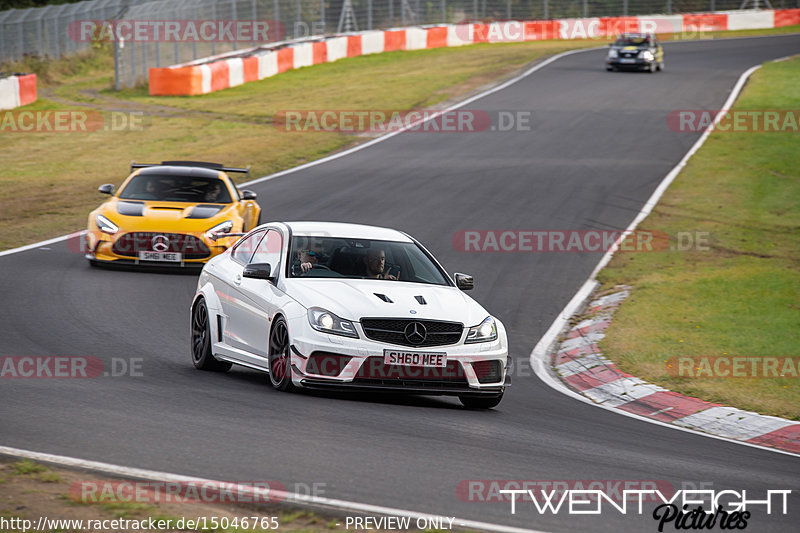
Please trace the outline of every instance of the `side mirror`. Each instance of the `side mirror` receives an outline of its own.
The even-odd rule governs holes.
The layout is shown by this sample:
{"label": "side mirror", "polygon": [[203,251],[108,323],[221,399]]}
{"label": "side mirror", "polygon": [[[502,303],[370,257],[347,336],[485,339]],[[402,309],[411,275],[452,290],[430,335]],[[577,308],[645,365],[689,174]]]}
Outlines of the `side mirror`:
{"label": "side mirror", "polygon": [[98,186],[98,191],[101,193],[110,195],[113,194],[115,187],[113,184],[104,184],[99,187]]}
{"label": "side mirror", "polygon": [[245,200],[254,200],[257,198],[257,194],[254,192],[250,190],[243,190],[241,191],[242,199]]}
{"label": "side mirror", "polygon": [[243,272],[243,277],[247,278],[269,280],[273,279],[271,276],[271,265],[268,263],[251,263],[253,264],[246,265]]}
{"label": "side mirror", "polygon": [[474,281],[472,276],[465,274],[459,273],[455,273],[454,275],[457,287],[462,291],[471,290],[474,288]]}

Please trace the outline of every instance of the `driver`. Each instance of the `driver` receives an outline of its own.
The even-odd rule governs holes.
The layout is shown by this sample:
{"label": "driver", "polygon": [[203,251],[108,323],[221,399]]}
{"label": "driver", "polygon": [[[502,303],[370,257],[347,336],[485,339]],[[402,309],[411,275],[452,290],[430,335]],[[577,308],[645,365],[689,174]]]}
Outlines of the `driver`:
{"label": "driver", "polygon": [[323,254],[323,250],[322,245],[318,242],[312,242],[307,248],[298,250],[298,259],[300,263],[300,267],[302,274],[306,274],[310,270],[319,263],[320,258]]}

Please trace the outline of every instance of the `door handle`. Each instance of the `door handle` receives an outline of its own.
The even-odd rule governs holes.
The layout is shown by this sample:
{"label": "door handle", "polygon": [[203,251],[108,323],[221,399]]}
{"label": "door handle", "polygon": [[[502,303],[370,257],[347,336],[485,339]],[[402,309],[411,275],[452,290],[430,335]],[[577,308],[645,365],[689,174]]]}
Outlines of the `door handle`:
{"label": "door handle", "polygon": [[242,281],[242,276],[241,274],[237,274],[234,280],[234,282],[236,285],[240,285]]}

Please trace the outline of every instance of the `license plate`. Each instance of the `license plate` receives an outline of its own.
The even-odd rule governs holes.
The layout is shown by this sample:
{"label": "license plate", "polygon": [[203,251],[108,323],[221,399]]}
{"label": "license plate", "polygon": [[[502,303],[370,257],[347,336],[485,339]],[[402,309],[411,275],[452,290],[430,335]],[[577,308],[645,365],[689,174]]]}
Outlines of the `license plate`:
{"label": "license plate", "polygon": [[622,58],[618,61],[621,63],[631,64],[636,62],[636,60],[631,58]]}
{"label": "license plate", "polygon": [[182,262],[182,253],[166,252],[140,251],[138,255],[139,260],[148,261],[177,262]]}
{"label": "license plate", "polygon": [[446,353],[442,352],[416,352],[401,350],[384,350],[384,363],[390,365],[410,366],[431,367],[446,367]]}

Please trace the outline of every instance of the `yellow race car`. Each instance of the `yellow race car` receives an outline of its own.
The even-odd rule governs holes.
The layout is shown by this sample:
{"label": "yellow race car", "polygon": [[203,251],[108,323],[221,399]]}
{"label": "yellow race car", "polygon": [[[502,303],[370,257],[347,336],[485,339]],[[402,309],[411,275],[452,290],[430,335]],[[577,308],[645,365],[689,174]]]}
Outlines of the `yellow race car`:
{"label": "yellow race car", "polygon": [[115,194],[113,183],[99,186],[99,192],[112,196],[89,215],[86,242],[86,257],[93,266],[100,264],[154,266],[202,266],[208,259],[225,251],[236,239],[217,235],[246,232],[260,224],[261,209],[252,191],[238,189],[226,173],[231,172],[249,173],[249,169],[225,167],[221,164],[190,161],[165,161],[160,164],[131,164],[131,173]]}

